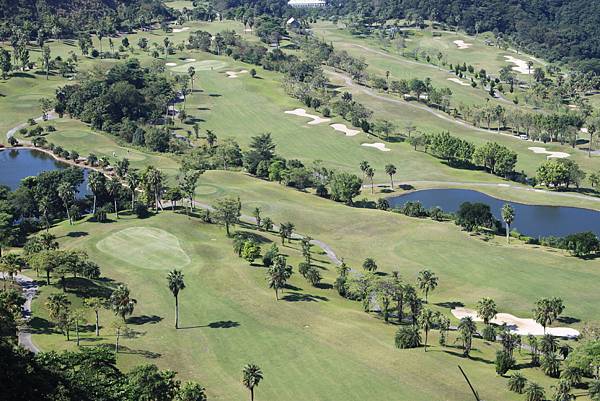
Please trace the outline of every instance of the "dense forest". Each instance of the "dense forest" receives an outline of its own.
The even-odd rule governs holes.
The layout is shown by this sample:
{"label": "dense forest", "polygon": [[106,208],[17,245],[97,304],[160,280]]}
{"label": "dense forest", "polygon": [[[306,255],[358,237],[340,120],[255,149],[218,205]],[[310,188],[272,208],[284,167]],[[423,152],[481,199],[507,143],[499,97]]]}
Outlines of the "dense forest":
{"label": "dense forest", "polygon": [[115,30],[127,30],[148,24],[154,21],[171,18],[171,11],[159,0],[0,0],[0,40],[10,38],[17,29],[23,31],[28,35],[30,40],[34,40],[40,37],[74,37],[78,32],[105,30],[109,32]]}
{"label": "dense forest", "polygon": [[365,17],[374,22],[397,18],[406,18],[416,23],[430,19],[461,28],[472,34],[489,31],[502,35],[520,47],[552,61],[560,60],[571,63],[585,70],[600,72],[600,2],[585,0],[387,0],[345,0],[336,4],[330,12],[340,16],[353,15]]}

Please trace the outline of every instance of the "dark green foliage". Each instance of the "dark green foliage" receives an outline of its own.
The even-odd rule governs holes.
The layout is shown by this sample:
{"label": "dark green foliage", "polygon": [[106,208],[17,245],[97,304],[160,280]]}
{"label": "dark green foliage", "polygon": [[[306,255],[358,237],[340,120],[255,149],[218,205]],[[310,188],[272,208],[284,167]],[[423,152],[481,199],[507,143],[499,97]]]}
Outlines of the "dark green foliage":
{"label": "dark green foliage", "polygon": [[600,242],[598,238],[594,233],[590,232],[584,232],[580,233],[572,234],[564,238],[565,248],[573,255],[578,257],[582,257],[587,256],[593,253],[600,251]]}
{"label": "dark green foliage", "polygon": [[503,350],[499,350],[496,354],[495,366],[496,368],[496,373],[503,376],[508,372],[508,370],[512,369],[515,364],[515,359],[507,352]]}
{"label": "dark green foliage", "polygon": [[481,228],[493,228],[495,224],[495,220],[490,210],[490,206],[482,203],[477,203],[463,202],[460,206],[456,214],[456,223],[468,231],[475,231]]}
{"label": "dark green foliage", "polygon": [[483,328],[482,332],[482,336],[484,340],[493,342],[496,341],[496,330],[494,326],[491,325],[487,325]]}
{"label": "dark green foliage", "polygon": [[396,333],[395,339],[395,343],[396,347],[401,349],[416,348],[420,346],[421,342],[421,336],[418,327],[411,325],[409,326],[404,326],[400,327]]}

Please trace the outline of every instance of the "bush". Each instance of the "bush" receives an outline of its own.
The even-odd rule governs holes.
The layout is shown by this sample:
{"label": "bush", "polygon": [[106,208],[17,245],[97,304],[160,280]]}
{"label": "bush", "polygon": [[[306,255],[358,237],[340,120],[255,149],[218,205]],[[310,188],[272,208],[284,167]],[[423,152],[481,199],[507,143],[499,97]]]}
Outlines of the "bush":
{"label": "bush", "polygon": [[499,350],[496,354],[496,359],[495,363],[496,369],[497,374],[504,376],[510,369],[514,367],[515,361],[513,357],[507,352],[503,350]]}
{"label": "bush", "polygon": [[97,49],[93,49],[91,52],[91,57],[95,58],[99,57],[100,54],[98,50]]}
{"label": "bush", "polygon": [[144,204],[140,202],[136,202],[134,205],[133,211],[135,215],[139,218],[146,218],[150,216],[150,213],[147,206]]}
{"label": "bush", "polygon": [[407,216],[412,217],[426,217],[427,213],[426,209],[422,206],[420,202],[416,201],[408,201],[398,209],[399,212]]}
{"label": "bush", "polygon": [[307,275],[309,271],[311,268],[310,264],[305,262],[301,262],[298,267],[298,272],[305,278],[307,278]]}
{"label": "bush", "polygon": [[329,195],[327,188],[324,184],[317,184],[316,189],[316,194],[320,197],[327,198]]}
{"label": "bush", "polygon": [[487,324],[482,331],[482,336],[484,340],[488,341],[495,342],[496,338],[496,330],[494,326]]}
{"label": "bush", "polygon": [[328,107],[324,107],[322,110],[322,113],[324,117],[330,117],[331,115],[331,111]]}
{"label": "bush", "polygon": [[491,228],[495,227],[495,220],[493,216],[489,205],[481,203],[475,203],[465,202],[460,205],[458,212],[456,214],[456,224],[469,231],[477,231],[480,227]]}
{"label": "bush", "polygon": [[395,344],[397,348],[401,349],[405,349],[416,348],[420,346],[421,342],[421,338],[419,330],[417,327],[410,325],[412,326],[406,326],[400,327],[396,333],[395,338]]}
{"label": "bush", "polygon": [[578,257],[582,257],[587,256],[600,250],[600,242],[595,234],[591,232],[583,232],[570,235],[564,238],[565,248],[573,255]]}
{"label": "bush", "polygon": [[110,206],[103,206],[98,208],[97,208],[93,216],[96,222],[103,223],[107,222],[108,221],[108,217],[107,216],[110,210]]}
{"label": "bush", "polygon": [[377,209],[386,211],[389,210],[390,206],[389,201],[385,198],[379,198],[377,201]]}
{"label": "bush", "polygon": [[508,386],[509,390],[515,392],[519,394],[523,394],[525,387],[527,383],[527,379],[519,372],[514,372],[510,377],[508,381]]}

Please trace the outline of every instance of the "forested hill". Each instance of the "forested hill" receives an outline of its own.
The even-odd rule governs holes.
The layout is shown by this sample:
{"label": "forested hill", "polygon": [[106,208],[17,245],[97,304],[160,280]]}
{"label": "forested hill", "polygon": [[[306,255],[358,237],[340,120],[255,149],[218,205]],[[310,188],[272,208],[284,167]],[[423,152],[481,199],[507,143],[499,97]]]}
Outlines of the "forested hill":
{"label": "forested hill", "polygon": [[66,37],[73,36],[82,31],[95,31],[99,29],[109,30],[120,29],[127,30],[156,20],[170,17],[170,10],[159,0],[0,0],[0,39],[8,39],[15,30],[22,30],[34,40],[40,30],[45,37]]}
{"label": "forested hill", "polygon": [[414,21],[419,18],[425,20],[432,19],[452,25],[457,25],[470,33],[491,31],[503,34],[528,50],[551,61],[562,60],[578,65],[584,69],[593,69],[600,74],[600,1],[596,0],[408,0],[344,0],[340,2],[332,0],[332,4],[342,4],[339,13],[346,15],[350,14],[381,18],[411,17]]}

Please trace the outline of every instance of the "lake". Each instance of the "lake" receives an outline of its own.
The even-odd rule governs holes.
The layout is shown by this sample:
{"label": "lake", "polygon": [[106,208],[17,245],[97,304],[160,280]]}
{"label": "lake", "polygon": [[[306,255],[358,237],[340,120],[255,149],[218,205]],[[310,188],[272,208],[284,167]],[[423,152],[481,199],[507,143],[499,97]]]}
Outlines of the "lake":
{"label": "lake", "polygon": [[501,221],[501,207],[508,202],[514,208],[516,217],[511,227],[523,234],[534,237],[547,236],[557,236],[562,237],[576,232],[591,231],[600,236],[600,212],[592,210],[579,208],[559,206],[529,205],[498,199],[477,191],[461,189],[429,189],[412,192],[404,195],[388,198],[391,207],[398,207],[409,201],[419,201],[426,209],[437,206],[446,212],[456,212],[462,202],[479,202],[489,205],[494,216]]}
{"label": "lake", "polygon": [[[13,190],[18,187],[22,179],[31,176],[35,176],[42,172],[67,168],[71,165],[58,161],[48,154],[38,150],[32,149],[5,149],[0,151],[0,185],[5,185]],[[84,195],[88,193],[87,184],[87,170],[84,170],[86,180],[79,188],[80,195]]]}

